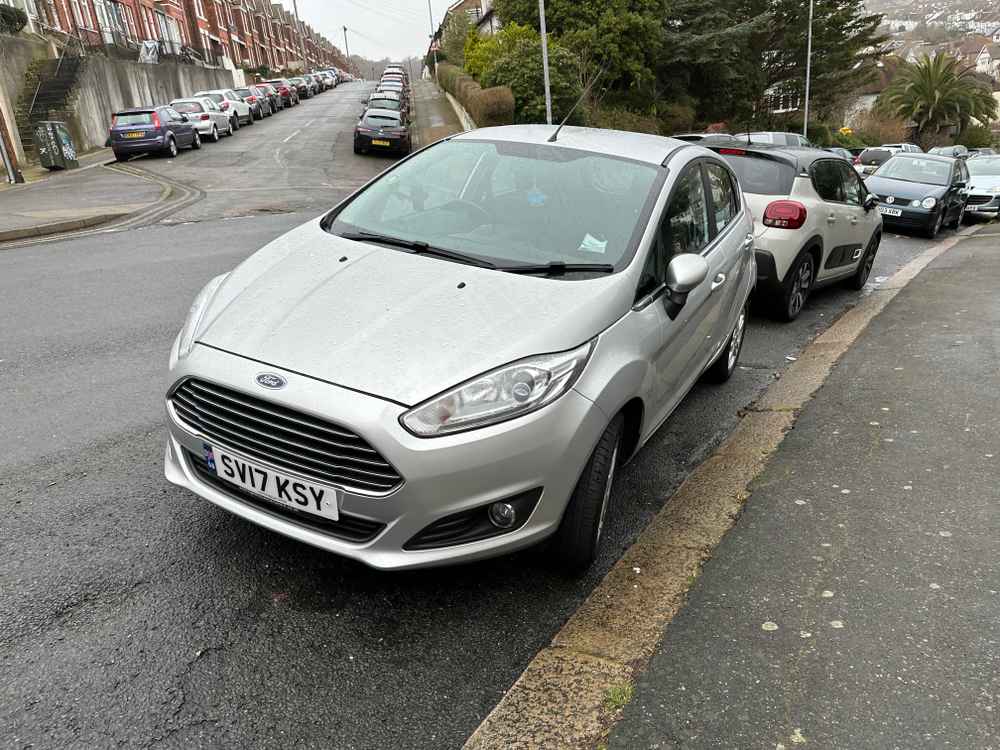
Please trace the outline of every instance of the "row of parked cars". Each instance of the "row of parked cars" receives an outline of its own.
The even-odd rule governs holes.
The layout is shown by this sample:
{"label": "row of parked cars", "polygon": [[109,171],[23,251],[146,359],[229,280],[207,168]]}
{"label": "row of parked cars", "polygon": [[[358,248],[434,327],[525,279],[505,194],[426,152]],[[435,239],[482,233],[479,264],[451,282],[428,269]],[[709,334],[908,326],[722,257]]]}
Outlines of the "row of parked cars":
{"label": "row of parked cars", "polygon": [[181,148],[200,149],[203,141],[217,142],[223,137],[233,136],[242,126],[252,126],[258,121],[335,87],[341,82],[355,79],[344,71],[323,70],[296,77],[261,81],[245,87],[199,91],[190,96],[172,100],[169,104],[132,108],[115,113],[112,118],[108,142],[119,162],[141,154],[159,153],[172,157],[176,156]]}
{"label": "row of parked cars", "polygon": [[390,64],[385,69],[376,88],[366,101],[363,113],[355,128],[354,139],[354,153],[382,152],[403,155],[410,154],[412,143],[410,126],[411,92],[408,74],[402,65]]}

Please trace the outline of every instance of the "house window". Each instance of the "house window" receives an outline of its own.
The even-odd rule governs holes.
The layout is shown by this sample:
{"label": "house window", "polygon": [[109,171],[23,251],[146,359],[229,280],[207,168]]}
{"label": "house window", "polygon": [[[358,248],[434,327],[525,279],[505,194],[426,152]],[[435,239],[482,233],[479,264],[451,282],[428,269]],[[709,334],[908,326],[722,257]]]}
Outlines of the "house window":
{"label": "house window", "polygon": [[202,0],[194,0],[196,14],[199,18],[206,19],[205,12]]}
{"label": "house window", "polygon": [[93,22],[90,15],[89,6],[86,0],[70,0],[72,14],[75,23],[78,27],[90,30],[93,30]]}

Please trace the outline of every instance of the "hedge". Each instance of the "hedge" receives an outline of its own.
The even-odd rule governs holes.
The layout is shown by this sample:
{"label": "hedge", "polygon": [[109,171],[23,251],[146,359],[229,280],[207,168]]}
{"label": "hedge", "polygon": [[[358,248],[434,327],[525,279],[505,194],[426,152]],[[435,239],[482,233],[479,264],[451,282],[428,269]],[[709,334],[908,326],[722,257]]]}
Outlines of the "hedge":
{"label": "hedge", "polygon": [[0,33],[16,34],[22,30],[27,24],[28,18],[25,12],[19,9],[0,4]]}
{"label": "hedge", "polygon": [[515,103],[510,87],[502,86],[484,89],[473,79],[456,66],[448,63],[439,63],[437,73],[440,86],[459,101],[479,127],[513,124]]}

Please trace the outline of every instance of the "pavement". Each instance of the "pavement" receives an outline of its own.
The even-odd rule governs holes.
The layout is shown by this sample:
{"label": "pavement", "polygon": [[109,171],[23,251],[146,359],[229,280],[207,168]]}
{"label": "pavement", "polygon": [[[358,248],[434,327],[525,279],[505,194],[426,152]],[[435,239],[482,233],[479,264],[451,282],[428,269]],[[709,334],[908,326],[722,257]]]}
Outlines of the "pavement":
{"label": "pavement", "polygon": [[441,89],[433,81],[421,79],[412,81],[413,109],[413,120],[417,135],[415,146],[423,147],[464,129],[457,115]]}
{"label": "pavement", "polygon": [[147,208],[169,196],[162,186],[144,179],[105,167],[109,153],[98,153],[80,169],[47,173],[45,177],[32,182],[9,186],[0,191],[0,242],[47,235],[79,229],[115,220]]}
{"label": "pavement", "polygon": [[998,331],[1000,315],[995,283],[1000,276],[1000,234],[994,230],[966,240],[935,261],[888,305],[842,358],[752,486],[740,519],[714,552],[653,655],[609,741],[608,748],[848,748],[1000,748],[1000,442]]}
{"label": "pavement", "polygon": [[190,184],[199,199],[145,226],[87,232],[0,251],[0,377],[0,408],[7,438],[0,463],[0,705],[1,747],[453,748],[461,746],[534,658],[560,631],[679,487],[726,438],[761,392],[786,373],[808,344],[932,243],[911,237],[886,237],[865,293],[832,288],[815,293],[802,317],[792,325],[752,318],[740,371],[724,387],[698,386],[616,481],[604,552],[586,577],[570,580],[550,570],[543,556],[531,551],[475,565],[388,575],[373,571],[256,528],[166,483],[162,476],[164,378],[167,353],[192,299],[207,279],[232,268],[270,240],[309,219],[392,163],[389,159],[352,154],[350,137],[366,84],[339,88],[194,153],[184,152],[176,159],[136,159],[128,165],[172,184]]}

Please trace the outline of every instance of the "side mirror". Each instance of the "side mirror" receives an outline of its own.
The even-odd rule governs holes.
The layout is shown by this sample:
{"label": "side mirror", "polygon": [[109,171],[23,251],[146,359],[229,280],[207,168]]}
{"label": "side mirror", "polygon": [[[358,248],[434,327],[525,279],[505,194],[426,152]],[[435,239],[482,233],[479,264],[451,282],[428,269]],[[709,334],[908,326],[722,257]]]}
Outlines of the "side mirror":
{"label": "side mirror", "polygon": [[704,282],[709,274],[709,266],[707,262],[702,256],[690,253],[676,255],[669,263],[666,274],[666,282],[667,292],[665,296],[665,303],[668,315],[673,321],[686,302],[688,294]]}
{"label": "side mirror", "polygon": [[964,180],[959,180],[955,182],[953,186],[960,189],[964,189],[968,183]]}
{"label": "side mirror", "polygon": [[189,122],[189,118],[188,115],[184,114],[181,114],[181,121],[184,122]]}
{"label": "side mirror", "polygon": [[865,211],[870,211],[875,208],[878,204],[878,197],[871,193],[868,193],[865,197],[863,203],[863,207]]}

